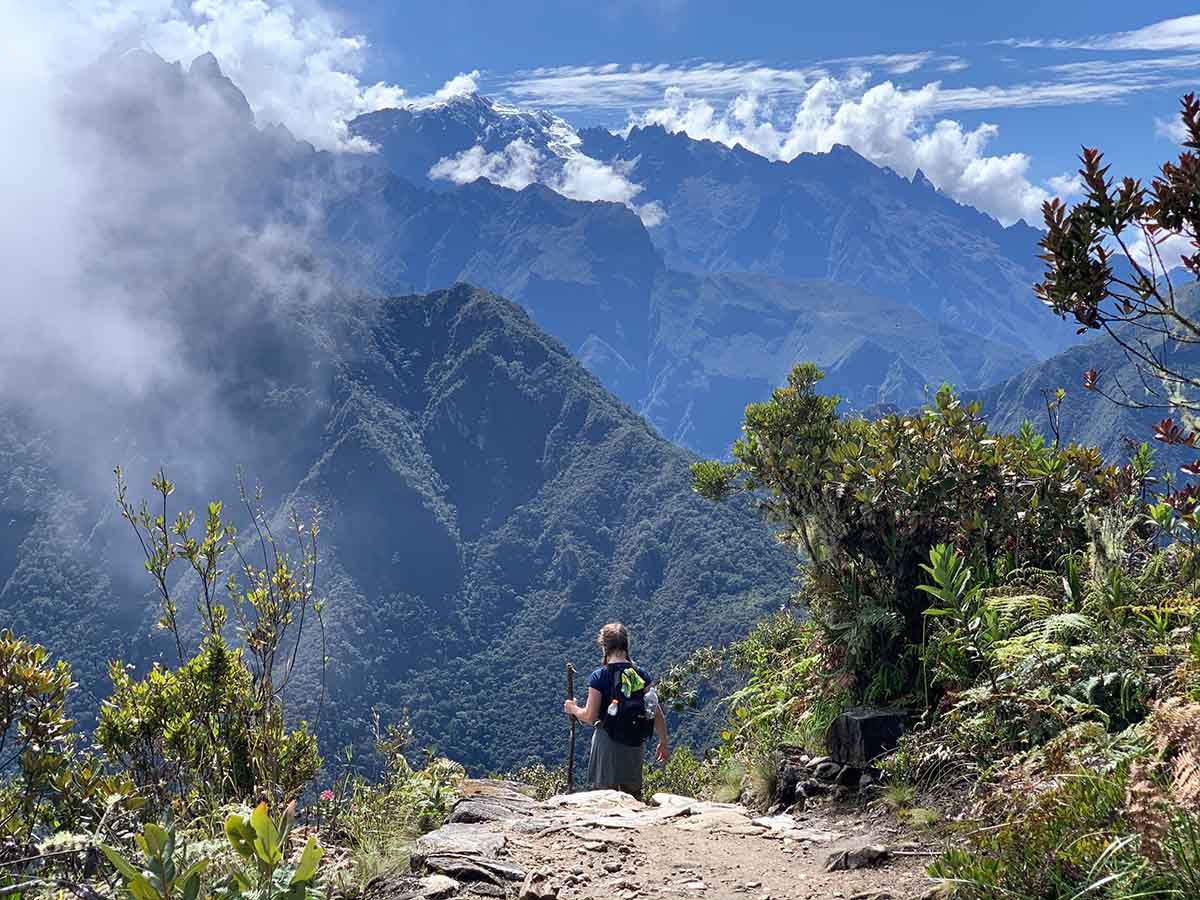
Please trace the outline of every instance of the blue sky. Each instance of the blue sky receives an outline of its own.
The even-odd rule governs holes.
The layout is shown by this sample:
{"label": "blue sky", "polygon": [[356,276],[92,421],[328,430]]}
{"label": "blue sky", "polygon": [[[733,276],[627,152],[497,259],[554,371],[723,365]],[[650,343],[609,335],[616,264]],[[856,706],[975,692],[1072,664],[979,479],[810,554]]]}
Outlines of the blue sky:
{"label": "blue sky", "polygon": [[651,123],[784,159],[846,142],[872,160],[909,178],[919,166],[940,189],[1005,221],[1037,221],[1045,198],[1076,195],[1076,159],[1081,143],[1103,147],[1117,172],[1149,178],[1178,145],[1171,131],[1180,94],[1200,86],[1200,14],[1181,3],[1084,3],[718,2],[714,0],[510,0],[503,2],[360,0],[73,0],[63,5],[17,0],[37,21],[17,31],[53,36],[46,43],[70,61],[136,43],[184,63],[209,50],[244,92],[261,123],[282,122],[298,136],[328,150],[369,152],[349,134],[345,121],[362,112],[476,91],[524,106],[550,109],[577,126],[599,124],[614,128]]}

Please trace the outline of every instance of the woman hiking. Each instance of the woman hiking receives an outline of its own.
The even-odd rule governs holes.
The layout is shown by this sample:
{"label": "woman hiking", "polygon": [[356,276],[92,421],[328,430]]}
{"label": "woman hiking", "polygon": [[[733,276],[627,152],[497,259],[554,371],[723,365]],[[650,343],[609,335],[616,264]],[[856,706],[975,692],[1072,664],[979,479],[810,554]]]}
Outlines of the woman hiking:
{"label": "woman hiking", "polygon": [[609,623],[599,631],[598,643],[603,653],[603,664],[589,676],[586,706],[579,706],[572,697],[564,702],[564,713],[590,725],[596,725],[589,754],[588,781],[590,789],[617,789],[640,799],[642,793],[645,740],[653,730],[658,736],[657,761],[665,764],[669,755],[667,727],[664,714],[657,701],[650,676],[634,664],[629,657],[629,640],[626,628],[621,623]]}

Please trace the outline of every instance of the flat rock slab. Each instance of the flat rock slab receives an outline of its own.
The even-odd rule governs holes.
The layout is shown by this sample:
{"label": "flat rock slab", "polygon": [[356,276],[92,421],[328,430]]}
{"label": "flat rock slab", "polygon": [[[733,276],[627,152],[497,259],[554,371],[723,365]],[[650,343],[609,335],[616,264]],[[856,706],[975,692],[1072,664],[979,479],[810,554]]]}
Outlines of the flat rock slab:
{"label": "flat rock slab", "polygon": [[752,825],[751,819],[746,813],[735,808],[723,808],[707,804],[696,804],[692,809],[691,814],[675,823],[675,827],[687,831],[714,831],[735,827],[742,829]]}
{"label": "flat rock slab", "polygon": [[646,805],[629,794],[613,790],[594,790],[553,796],[545,801],[542,805],[547,808],[585,809],[590,810],[608,810],[617,809],[638,810],[645,809]]}
{"label": "flat rock slab", "polygon": [[495,859],[506,844],[505,836],[480,824],[450,823],[437,830],[421,836],[417,839],[413,852],[413,861],[420,861],[431,856],[455,856],[478,857],[488,859]]}
{"label": "flat rock slab", "polygon": [[689,807],[699,801],[695,798],[669,793],[661,792],[653,795],[651,799],[651,806],[674,809]]}
{"label": "flat rock slab", "polygon": [[532,817],[535,807],[530,806],[514,806],[501,802],[485,799],[462,798],[455,804],[448,818],[451,823],[478,823],[507,821]]}

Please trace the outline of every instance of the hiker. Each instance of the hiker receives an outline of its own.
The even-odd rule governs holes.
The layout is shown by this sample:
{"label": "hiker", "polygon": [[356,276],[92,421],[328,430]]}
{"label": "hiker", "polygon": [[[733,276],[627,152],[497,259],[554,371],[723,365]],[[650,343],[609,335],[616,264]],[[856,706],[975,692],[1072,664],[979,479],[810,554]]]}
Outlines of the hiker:
{"label": "hiker", "polygon": [[590,789],[616,789],[640,798],[642,792],[645,742],[652,731],[658,736],[657,761],[665,764],[669,755],[667,728],[664,714],[653,689],[650,676],[634,664],[629,657],[629,640],[626,628],[621,623],[609,623],[599,631],[598,643],[603,652],[603,664],[589,676],[586,706],[579,706],[572,697],[564,702],[564,713],[590,725],[599,725],[594,731],[589,757],[588,780]]}

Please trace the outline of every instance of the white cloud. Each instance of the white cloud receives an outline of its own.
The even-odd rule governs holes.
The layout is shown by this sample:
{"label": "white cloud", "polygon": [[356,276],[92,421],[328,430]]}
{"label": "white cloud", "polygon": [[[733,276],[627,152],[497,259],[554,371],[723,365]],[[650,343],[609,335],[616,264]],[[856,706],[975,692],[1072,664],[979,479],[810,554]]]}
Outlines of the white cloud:
{"label": "white cloud", "polygon": [[769,158],[789,160],[803,152],[826,152],[836,144],[846,144],[874,162],[910,178],[919,167],[937,187],[955,199],[982,209],[1008,224],[1022,217],[1033,224],[1040,221],[1040,205],[1053,194],[1062,194],[1075,186],[1066,175],[1044,187],[1028,181],[1029,157],[1021,152],[989,156],[985,150],[998,132],[997,126],[985,123],[970,129],[949,118],[931,122],[942,95],[936,83],[908,91],[886,81],[863,90],[860,80],[842,81],[828,76],[813,83],[790,118],[779,115],[776,101],[745,93],[720,109],[705,99],[690,99],[679,88],[665,91],[663,105],[631,118],[630,125],[657,125],[701,139],[742,146]]}
{"label": "white cloud", "polygon": [[1188,139],[1188,132],[1180,118],[1176,117],[1166,119],[1159,117],[1154,117],[1155,135],[1166,138],[1177,144],[1181,144]]}
{"label": "white cloud", "polygon": [[1190,15],[1163,20],[1135,30],[1095,35],[1081,39],[1013,38],[998,42],[1017,47],[1059,49],[1114,50],[1177,50],[1200,49],[1200,15]]}
{"label": "white cloud", "polygon": [[451,181],[457,184],[467,184],[482,178],[513,190],[520,190],[537,180],[539,163],[543,160],[541,152],[524,140],[511,141],[503,150],[487,153],[481,145],[476,145],[453,156],[443,158],[433,165],[428,173],[430,178]]}
{"label": "white cloud", "polygon": [[169,60],[186,63],[205,52],[213,52],[224,71],[246,95],[260,123],[282,123],[297,136],[325,149],[367,150],[368,144],[349,135],[345,122],[357,114],[404,103],[405,91],[387,82],[368,84],[360,80],[368,44],[363,36],[344,31],[330,14],[314,3],[283,0],[153,0],[77,0],[58,11],[57,34],[70,36],[76,60],[85,61],[115,45],[141,44]]}
{"label": "white cloud", "polygon": [[1084,186],[1081,175],[1077,172],[1057,176],[1053,176],[1047,179],[1047,185],[1054,194],[1060,198],[1065,200],[1082,195],[1084,190]]}
{"label": "white cloud", "polygon": [[665,212],[658,203],[635,204],[634,200],[643,190],[642,185],[632,182],[628,177],[636,162],[607,164],[577,151],[567,152],[566,157],[548,156],[521,138],[511,142],[501,150],[486,152],[480,144],[454,155],[443,158],[433,165],[428,173],[431,178],[466,184],[482,178],[510,189],[520,190],[536,181],[571,199],[583,201],[604,201],[624,204],[637,213],[647,227],[655,227],[665,219]]}
{"label": "white cloud", "polygon": [[477,69],[469,73],[460,73],[448,81],[431,96],[434,102],[442,102],[457,97],[475,95],[478,91],[478,83],[480,74]]}

